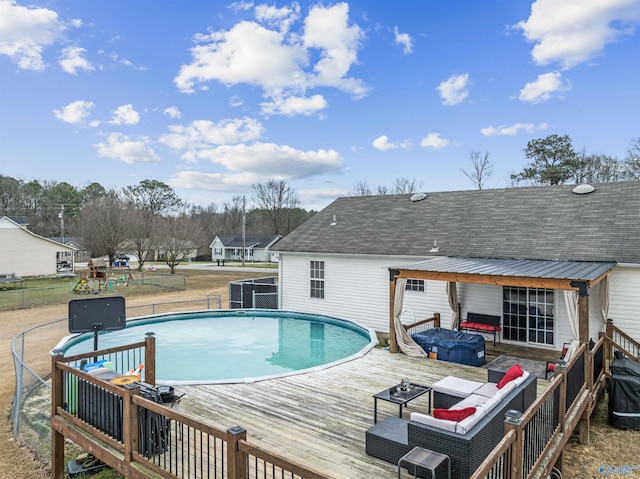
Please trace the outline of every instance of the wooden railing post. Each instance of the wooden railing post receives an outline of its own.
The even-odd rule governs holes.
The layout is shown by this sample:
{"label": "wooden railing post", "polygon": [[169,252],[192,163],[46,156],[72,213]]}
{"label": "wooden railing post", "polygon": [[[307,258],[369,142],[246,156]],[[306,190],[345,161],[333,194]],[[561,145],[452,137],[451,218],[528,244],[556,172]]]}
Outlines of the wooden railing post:
{"label": "wooden railing post", "polygon": [[609,365],[613,359],[613,355],[612,351],[613,347],[613,322],[611,319],[607,319],[605,326],[605,335],[609,340],[605,342],[605,357],[604,359],[606,368]]}
{"label": "wooden railing post", "polygon": [[434,313],[434,327],[441,327],[441,316],[439,312],[435,312],[437,313]]}
{"label": "wooden railing post", "polygon": [[139,421],[138,408],[133,402],[133,396],[139,395],[140,387],[139,383],[135,383],[124,386],[123,401],[123,422],[122,426],[124,446],[124,459],[127,464],[133,462],[133,453],[138,451],[139,435]]}
{"label": "wooden railing post", "polygon": [[145,371],[144,375],[145,379],[145,382],[154,386],[156,385],[156,342],[155,333],[151,332],[147,332],[145,336],[145,357],[144,362]]}
{"label": "wooden railing post", "polygon": [[247,458],[245,453],[239,450],[238,443],[241,440],[246,440],[247,431],[239,425],[231,428],[227,429],[227,479],[246,479],[247,475]]}
{"label": "wooden railing post", "polygon": [[[52,370],[51,385],[52,396],[51,405],[52,405],[51,414],[52,418],[56,416],[58,407],[63,407],[64,399],[63,371],[57,368],[57,362],[63,358],[63,352],[59,350],[52,350],[52,361],[51,372]],[[64,436],[54,428],[52,428],[51,447],[51,475],[53,479],[64,479]]]}
{"label": "wooden railing post", "polygon": [[515,439],[511,447],[511,460],[509,465],[509,469],[504,471],[504,479],[522,479],[523,457],[523,433],[522,412],[515,410],[508,410],[505,414],[506,417],[504,427],[505,435],[512,429],[515,433]]}

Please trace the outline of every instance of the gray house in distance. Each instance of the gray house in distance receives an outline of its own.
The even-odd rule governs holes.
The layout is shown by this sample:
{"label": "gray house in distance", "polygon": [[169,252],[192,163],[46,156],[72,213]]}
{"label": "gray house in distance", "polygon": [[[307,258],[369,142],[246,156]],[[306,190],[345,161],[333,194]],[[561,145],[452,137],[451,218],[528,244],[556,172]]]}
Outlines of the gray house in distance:
{"label": "gray house in distance", "polygon": [[243,257],[243,247],[245,261],[254,262],[271,262],[273,259],[270,250],[282,237],[281,235],[245,235],[244,242],[242,235],[230,235],[228,236],[218,236],[211,242],[212,257],[212,261],[223,260],[241,261]]}
{"label": "gray house in distance", "polygon": [[279,242],[273,249],[279,256],[280,308],[345,317],[384,333],[390,332],[393,274],[406,278],[402,322],[408,323],[440,312],[444,327],[453,327],[470,312],[502,316],[502,329],[499,340],[510,343],[560,349],[565,342],[597,336],[607,318],[634,338],[640,341],[640,181],[579,186],[571,185],[339,198]]}

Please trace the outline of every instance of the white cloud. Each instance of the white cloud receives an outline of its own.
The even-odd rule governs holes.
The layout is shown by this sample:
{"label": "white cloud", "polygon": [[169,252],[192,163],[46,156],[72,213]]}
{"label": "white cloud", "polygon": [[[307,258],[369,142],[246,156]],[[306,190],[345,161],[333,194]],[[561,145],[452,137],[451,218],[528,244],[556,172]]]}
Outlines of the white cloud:
{"label": "white cloud", "polygon": [[[80,100],[71,103],[58,110],[53,110],[54,115],[58,119],[71,124],[81,124],[90,114],[90,112],[95,106],[93,102]],[[98,125],[92,122],[91,126],[96,126]]]}
{"label": "white cloud", "polygon": [[216,123],[206,120],[197,120],[186,126],[180,125],[169,126],[170,133],[160,137],[159,142],[168,146],[173,149],[185,151],[188,158],[197,158],[197,150],[209,148],[216,145],[232,144],[260,139],[263,129],[262,124],[257,120],[245,117],[241,119],[227,119]]}
{"label": "white cloud", "polygon": [[411,142],[407,140],[397,143],[393,143],[389,142],[389,139],[387,135],[382,135],[373,140],[372,146],[378,150],[382,151],[386,151],[391,149],[404,148],[411,148]]}
{"label": "white cloud", "polygon": [[[231,29],[195,35],[196,46],[191,49],[192,62],[182,66],[174,80],[179,90],[189,93],[207,88],[206,82],[217,81],[229,86],[242,83],[254,85],[262,88],[268,105],[276,106],[279,98],[306,98],[305,91],[315,87],[333,87],[344,91],[357,98],[365,96],[368,90],[361,80],[347,76],[349,69],[357,60],[357,53],[364,35],[360,26],[349,24],[347,3],[342,3],[328,7],[317,5],[312,7],[304,22],[304,27],[297,31],[289,31],[299,12],[299,7],[279,9],[271,7],[261,7],[256,10],[257,21],[243,21],[234,25]],[[300,113],[307,114],[308,108],[300,108]],[[314,103],[319,98],[312,96]],[[273,29],[274,23],[279,29]],[[266,25],[257,22],[262,20]]]}
{"label": "white cloud", "polygon": [[234,174],[208,173],[197,171],[180,171],[166,183],[175,188],[180,188],[190,190],[197,190],[224,193],[229,193],[246,192],[254,184],[264,181],[264,177],[250,174]]}
{"label": "white cloud", "polygon": [[400,33],[397,26],[394,26],[395,43],[403,47],[404,54],[406,55],[412,52],[412,45],[413,41],[410,35],[406,33]]}
{"label": "white cloud", "polygon": [[206,159],[231,171],[251,173],[261,175],[265,177],[283,179],[300,179],[328,173],[336,173],[342,169],[343,162],[338,152],[334,150],[303,151],[284,145],[257,142],[252,144],[224,145],[209,149],[205,149],[194,152],[196,159]]}
{"label": "white cloud", "polygon": [[60,56],[59,63],[63,70],[68,73],[75,75],[77,75],[77,70],[91,71],[95,69],[82,55],[86,53],[86,49],[79,47],[69,47],[63,49]]}
{"label": "white cloud", "polygon": [[114,52],[113,52],[109,54],[109,57],[113,62],[121,64],[132,68],[135,70],[142,71],[146,71],[147,67],[134,65],[134,63],[129,60],[125,58],[120,58],[118,54]]}
{"label": "white cloud", "polygon": [[44,8],[30,8],[17,5],[14,0],[0,0],[0,54],[7,55],[17,64],[20,69],[41,71],[46,67],[42,56],[44,49],[54,44],[62,38],[65,30],[65,25],[58,17],[57,12]]}
{"label": "white cloud", "polygon": [[441,137],[440,133],[429,133],[426,137],[421,140],[421,146],[426,148],[439,149],[444,148],[450,145],[451,141],[447,139]]}
{"label": "white cloud", "polygon": [[339,197],[349,196],[350,191],[348,189],[334,188],[319,188],[317,189],[307,189],[297,190],[298,196],[300,199],[302,205],[307,205],[307,208],[321,209],[329,203]]}
{"label": "white cloud", "polygon": [[163,113],[175,119],[180,119],[182,115],[181,114],[181,113],[177,107],[173,106],[174,107],[169,107],[164,110]]}
{"label": "white cloud", "polygon": [[496,127],[492,126],[480,129],[483,136],[514,136],[523,130],[528,133],[533,133],[537,131],[546,129],[549,126],[545,123],[540,123],[536,125],[532,123],[522,123],[518,122],[510,126],[503,126],[503,125]]}
{"label": "white cloud", "polygon": [[636,0],[537,0],[532,4],[529,18],[516,24],[515,27],[521,30],[526,39],[535,44],[530,55],[536,64],[541,65],[557,62],[567,69],[602,54],[607,44],[615,41],[622,35],[631,33],[640,20],[640,3]]}
{"label": "white cloud", "polygon": [[133,106],[130,104],[120,106],[115,110],[113,112],[113,117],[110,123],[117,125],[134,125],[138,124],[140,120],[140,116],[138,112],[134,110]]}
{"label": "white cloud", "polygon": [[261,103],[262,113],[267,114],[277,114],[289,116],[300,115],[310,115],[326,108],[328,103],[322,95],[317,94],[310,97],[299,97],[291,96],[286,98],[276,97],[270,102]]}
{"label": "white cloud", "polygon": [[98,156],[120,160],[128,164],[145,163],[159,163],[160,159],[149,146],[150,141],[147,137],[143,136],[136,139],[133,139],[120,133],[111,133],[106,142],[94,145],[97,149]]}
{"label": "white cloud", "polygon": [[536,103],[549,100],[555,94],[560,94],[571,89],[571,83],[567,80],[563,81],[562,76],[560,72],[551,72],[539,75],[535,81],[527,83],[520,91],[518,99],[524,102]]}
{"label": "white cloud", "polygon": [[468,95],[468,86],[471,84],[468,73],[457,75],[453,75],[449,78],[438,85],[437,89],[444,105],[455,105],[463,102]]}

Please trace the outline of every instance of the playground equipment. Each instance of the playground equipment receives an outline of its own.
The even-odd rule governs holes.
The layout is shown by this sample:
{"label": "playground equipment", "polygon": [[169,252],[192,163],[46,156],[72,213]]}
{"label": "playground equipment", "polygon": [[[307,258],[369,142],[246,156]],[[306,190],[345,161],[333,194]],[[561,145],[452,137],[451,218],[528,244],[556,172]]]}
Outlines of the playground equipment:
{"label": "playground equipment", "polygon": [[80,272],[80,279],[73,289],[74,292],[80,294],[99,294],[108,290],[113,290],[117,287],[124,286],[128,286],[136,283],[129,266],[109,266],[108,262],[103,258],[91,258],[88,264],[88,271]]}

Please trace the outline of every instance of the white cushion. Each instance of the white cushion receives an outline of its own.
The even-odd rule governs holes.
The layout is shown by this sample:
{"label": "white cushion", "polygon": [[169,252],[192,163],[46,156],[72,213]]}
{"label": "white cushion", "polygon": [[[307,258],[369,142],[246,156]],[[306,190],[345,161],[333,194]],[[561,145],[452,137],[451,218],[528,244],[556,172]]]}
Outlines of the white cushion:
{"label": "white cushion", "polygon": [[529,377],[530,373],[526,371],[523,371],[523,375],[522,375],[515,379],[510,382],[512,382],[517,386],[519,386],[521,384]]}
{"label": "white cushion", "polygon": [[502,400],[502,396],[498,394],[496,394],[485,402],[481,404],[479,404],[478,408],[482,408],[483,409],[488,413],[493,409],[499,404],[500,404]]}
{"label": "white cushion", "polygon": [[433,391],[453,396],[465,398],[472,394],[477,389],[483,385],[483,383],[464,379],[453,376],[448,376],[432,385],[432,389]]}
{"label": "white cushion", "polygon": [[420,413],[416,412],[412,412],[410,418],[413,421],[453,432],[456,432],[456,426],[458,422],[449,420],[434,418],[433,416]]}
{"label": "white cushion", "polygon": [[499,391],[496,383],[485,383],[483,386],[474,391],[473,395],[479,395],[484,396],[488,398],[492,397]]}
{"label": "white cushion", "polygon": [[515,381],[511,381],[507,383],[500,389],[498,389],[496,395],[497,395],[502,398],[506,397],[510,392],[516,388],[516,386]]}
{"label": "white cushion", "polygon": [[468,407],[475,407],[484,403],[490,398],[480,395],[474,393],[451,407],[448,409],[462,409]]}
{"label": "white cushion", "polygon": [[485,409],[481,407],[476,407],[476,413],[472,415],[457,423],[456,428],[456,432],[460,434],[465,434],[479,422],[487,413]]}

